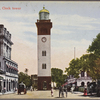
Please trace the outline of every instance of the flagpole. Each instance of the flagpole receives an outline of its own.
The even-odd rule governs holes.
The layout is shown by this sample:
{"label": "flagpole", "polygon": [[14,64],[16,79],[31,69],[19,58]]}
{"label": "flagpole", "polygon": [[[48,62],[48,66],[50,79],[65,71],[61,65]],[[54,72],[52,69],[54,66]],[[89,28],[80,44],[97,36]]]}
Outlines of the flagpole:
{"label": "flagpole", "polygon": [[74,48],[74,60],[75,58],[75,46]]}

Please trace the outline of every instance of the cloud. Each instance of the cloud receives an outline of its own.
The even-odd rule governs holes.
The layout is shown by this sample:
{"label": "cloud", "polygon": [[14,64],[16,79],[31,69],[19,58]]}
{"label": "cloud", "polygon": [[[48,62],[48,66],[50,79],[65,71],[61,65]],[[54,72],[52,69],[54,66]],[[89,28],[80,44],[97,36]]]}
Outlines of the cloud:
{"label": "cloud", "polygon": [[[37,29],[34,22],[33,25],[31,21],[28,22],[28,24],[26,20],[22,21],[20,21],[16,19],[16,21],[11,21],[7,20],[3,17],[4,15],[0,17],[0,21],[3,25],[4,23],[4,25],[7,29],[12,35],[12,37],[15,36],[20,38],[24,40],[24,39],[31,38],[34,40],[35,38],[36,40],[36,35],[33,35],[36,34],[37,34]],[[13,17],[10,17],[14,15],[12,14],[11,16],[10,14],[8,18],[10,19]],[[16,14],[15,18],[12,19],[15,19],[17,15],[18,16],[19,16],[20,18],[21,14],[16,15],[18,14]],[[28,15],[27,18],[28,20],[28,16],[31,16],[32,18],[32,15]],[[25,32],[31,32],[29,33],[25,34],[27,33]],[[33,34],[29,34],[32,33],[33,33]]]}
{"label": "cloud", "polygon": [[37,72],[37,52],[36,54],[37,50],[37,44],[31,42],[20,40],[20,39],[15,37],[14,39],[16,39],[12,42],[14,42],[14,45],[12,47],[12,58],[10,59],[12,59],[16,62],[18,63],[18,68],[20,73],[21,71],[24,72],[25,68],[28,68],[29,70],[29,74],[36,74]]}
{"label": "cloud", "polygon": [[82,40],[60,40],[62,41],[56,40],[52,40],[52,44],[53,46],[54,44],[53,43],[58,44],[58,45],[55,46],[60,48],[63,47],[68,47],[66,48],[71,47],[69,48],[77,46],[84,47],[90,46],[88,45],[92,42],[91,41],[84,39],[80,39]]}
{"label": "cloud", "polygon": [[60,29],[55,29],[54,27],[51,31],[51,33],[56,34],[62,34],[60,35],[66,34],[75,33],[73,31],[69,31]]}
{"label": "cloud", "polygon": [[92,25],[95,23],[95,24],[100,24],[100,23],[98,23],[98,20],[100,22],[100,19],[97,20],[96,18],[86,17],[87,16],[73,15],[69,15],[65,14],[67,15],[51,15],[51,18],[54,25],[54,26],[58,27],[56,26],[66,27],[68,29],[70,25],[70,29],[72,26],[72,29],[76,29],[75,28],[79,30],[92,30],[96,29],[96,26]]}

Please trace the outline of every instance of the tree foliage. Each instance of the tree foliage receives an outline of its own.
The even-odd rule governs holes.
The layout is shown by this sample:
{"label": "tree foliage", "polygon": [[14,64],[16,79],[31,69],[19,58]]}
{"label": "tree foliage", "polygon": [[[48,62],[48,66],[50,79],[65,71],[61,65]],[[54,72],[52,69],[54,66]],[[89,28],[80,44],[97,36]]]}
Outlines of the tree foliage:
{"label": "tree foliage", "polygon": [[22,72],[21,71],[18,75],[18,83],[19,83],[23,82],[26,86],[26,87],[30,87],[31,85],[31,77],[29,75]]}
{"label": "tree foliage", "polygon": [[73,60],[71,62],[70,60],[69,67],[65,69],[65,72],[67,72],[67,75],[74,75],[75,78],[79,78],[79,75],[81,71],[83,71],[87,72],[90,77],[92,77],[92,79],[97,80],[95,79],[100,79],[100,72],[99,74],[100,68],[100,61],[99,63],[100,59],[97,58],[97,56],[91,53],[92,54],[87,54],[83,55],[78,59],[79,58],[75,59],[71,59]]}
{"label": "tree foliage", "polygon": [[95,37],[97,38],[93,39],[93,43],[92,41],[91,45],[88,46],[90,47],[86,50],[90,53],[93,53],[99,56],[100,58],[100,33]]}
{"label": "tree foliage", "polygon": [[74,75],[74,77],[78,78],[79,76],[79,71],[80,67],[79,69],[80,66],[78,66],[79,64],[79,59],[77,58],[76,60],[74,59],[71,60],[69,64],[69,67],[65,69],[65,73],[66,71],[68,76],[70,75]]}
{"label": "tree foliage", "polygon": [[93,41],[90,46],[89,44],[89,48],[86,50],[90,53],[93,53],[95,59],[94,60],[94,66],[93,63],[90,59],[91,63],[91,69],[92,67],[91,73],[93,78],[96,79],[100,79],[100,62],[99,64],[100,60],[100,33],[95,37],[97,38],[93,39]]}
{"label": "tree foliage", "polygon": [[64,82],[67,77],[67,75],[63,75],[63,70],[56,68],[52,68],[51,71],[51,78],[52,82],[58,83],[57,84],[57,86],[61,86]]}

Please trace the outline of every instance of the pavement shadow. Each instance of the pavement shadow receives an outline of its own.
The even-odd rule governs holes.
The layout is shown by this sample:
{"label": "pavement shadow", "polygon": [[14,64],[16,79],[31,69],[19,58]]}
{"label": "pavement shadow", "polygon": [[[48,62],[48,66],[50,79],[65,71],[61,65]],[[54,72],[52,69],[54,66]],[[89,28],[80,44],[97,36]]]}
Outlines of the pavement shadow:
{"label": "pavement shadow", "polygon": [[68,98],[66,97],[54,97],[57,98],[61,98],[59,99],[64,98]]}
{"label": "pavement shadow", "polygon": [[19,95],[26,95],[24,94],[16,94]]}
{"label": "pavement shadow", "polygon": [[85,97],[96,98],[97,97],[98,99],[98,96],[96,95],[80,95],[78,96]]}
{"label": "pavement shadow", "polygon": [[81,92],[75,92],[72,94],[81,94]]}

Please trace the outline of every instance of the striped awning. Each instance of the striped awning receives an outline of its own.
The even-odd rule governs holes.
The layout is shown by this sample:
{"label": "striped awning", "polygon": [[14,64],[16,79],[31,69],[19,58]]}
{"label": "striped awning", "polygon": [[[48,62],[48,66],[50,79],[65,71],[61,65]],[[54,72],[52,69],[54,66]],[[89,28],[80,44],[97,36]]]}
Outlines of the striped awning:
{"label": "striped awning", "polygon": [[7,64],[6,64],[8,68],[11,67]]}
{"label": "striped awning", "polygon": [[10,68],[18,71],[18,69],[7,64],[6,64],[8,68]]}
{"label": "striped awning", "polygon": [[62,85],[62,87],[68,84],[67,81],[66,83]]}

